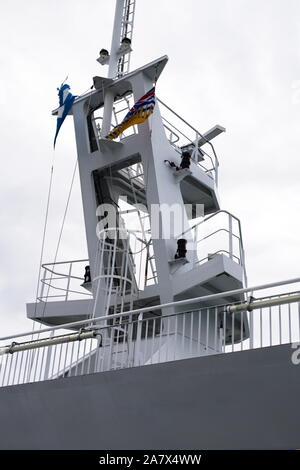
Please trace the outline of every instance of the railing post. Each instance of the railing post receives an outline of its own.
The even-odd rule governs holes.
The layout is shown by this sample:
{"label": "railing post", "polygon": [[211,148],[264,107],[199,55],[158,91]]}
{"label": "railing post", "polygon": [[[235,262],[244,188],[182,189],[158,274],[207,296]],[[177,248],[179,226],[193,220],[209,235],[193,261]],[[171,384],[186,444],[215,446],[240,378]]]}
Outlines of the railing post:
{"label": "railing post", "polygon": [[[49,346],[48,348],[46,360],[45,367],[44,376],[44,380],[47,380],[49,377],[49,373],[51,361],[52,350],[53,346]],[[53,338],[54,336],[55,330],[52,330],[50,336],[50,338]]]}
{"label": "railing post", "polygon": [[249,313],[250,332],[249,330],[250,349],[253,349],[254,344],[253,335],[254,331],[253,318],[253,313],[251,310]]}
{"label": "railing post", "polygon": [[43,298],[45,285],[46,273],[47,272],[45,268],[42,269],[44,269],[43,274],[42,280],[40,280],[41,284],[40,294],[39,298],[42,300]]}
{"label": "railing post", "polygon": [[300,302],[298,302],[298,321],[299,337],[299,342],[300,340]]}
{"label": "railing post", "polygon": [[242,245],[241,247],[242,264],[244,276],[244,280],[245,286],[247,289],[248,285],[247,274],[246,270],[245,261],[245,253]]}
{"label": "railing post", "polygon": [[224,343],[223,340],[223,329],[221,326],[219,329],[219,350],[221,353],[225,352],[225,345],[223,349],[223,345]]}
{"label": "railing post", "polygon": [[192,153],[192,161],[193,159],[195,163],[198,163],[199,159],[198,153],[199,153],[198,149],[199,137],[200,139],[198,132],[196,132],[195,145],[194,149]]}
{"label": "railing post", "polygon": [[114,339],[115,331],[114,327],[116,326],[115,321],[117,319],[113,319],[112,322],[112,324],[110,328],[110,335],[111,335],[110,339],[108,356],[108,360],[107,369],[108,371],[112,370],[113,360],[114,349]]}
{"label": "railing post", "polygon": [[194,266],[198,260],[198,249],[197,251],[198,246],[199,228],[199,224],[197,224],[194,228],[194,250],[193,265]]}
{"label": "railing post", "polygon": [[231,214],[227,215],[229,216],[229,251],[230,259],[233,259],[233,241],[232,224],[232,216]]}
{"label": "railing post", "polygon": [[219,163],[217,158],[215,154],[215,183],[217,188],[218,186],[218,173]]}
{"label": "railing post", "polygon": [[68,296],[70,284],[71,277],[72,267],[73,263],[71,262],[70,264],[68,278],[67,286],[66,290],[65,301],[69,300],[68,299]]}
{"label": "railing post", "polygon": [[138,317],[137,328],[137,334],[135,346],[134,359],[134,366],[139,366],[140,358],[141,339],[142,329],[143,314],[141,312]]}

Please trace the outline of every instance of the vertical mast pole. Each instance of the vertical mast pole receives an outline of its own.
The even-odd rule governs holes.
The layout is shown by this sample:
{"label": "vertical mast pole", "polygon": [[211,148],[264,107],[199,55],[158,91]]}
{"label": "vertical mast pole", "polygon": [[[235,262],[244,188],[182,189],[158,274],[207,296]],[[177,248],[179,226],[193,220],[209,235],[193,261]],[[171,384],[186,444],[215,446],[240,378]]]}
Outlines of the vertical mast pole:
{"label": "vertical mast pole", "polygon": [[[117,74],[118,68],[118,59],[119,61],[118,51],[120,47],[120,43],[122,28],[122,23],[125,0],[116,0],[115,16],[114,20],[114,24],[111,47],[109,63],[108,78],[115,78]],[[114,93],[109,89],[105,91],[104,106],[103,122],[101,134],[103,138],[110,132],[110,128],[111,122],[113,105],[114,101]]]}
{"label": "vertical mast pole", "polygon": [[118,68],[118,62],[119,58],[118,51],[120,47],[120,43],[122,30],[122,26],[123,14],[126,0],[116,0],[115,16],[114,21],[114,25],[111,46],[109,63],[108,78],[115,78],[117,74]]}

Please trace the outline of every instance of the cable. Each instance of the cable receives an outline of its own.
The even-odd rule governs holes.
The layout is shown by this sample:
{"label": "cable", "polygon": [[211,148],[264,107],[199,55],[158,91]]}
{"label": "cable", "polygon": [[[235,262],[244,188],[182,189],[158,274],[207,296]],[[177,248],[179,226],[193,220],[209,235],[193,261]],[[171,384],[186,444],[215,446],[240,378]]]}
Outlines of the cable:
{"label": "cable", "polygon": [[36,298],[35,309],[34,316],[36,313],[37,303],[39,287],[40,279],[42,264],[43,257],[45,244],[46,231],[48,222],[49,209],[50,203],[50,199],[52,187],[53,178],[54,164],[54,155],[50,173],[50,179],[48,192],[46,210],[43,232],[41,251],[40,257],[39,270],[37,283],[36,294]]}
{"label": "cable", "polygon": [[[55,264],[57,259],[58,252],[60,245],[61,240],[65,222],[67,213],[68,211],[70,199],[73,187],[73,185],[77,168],[78,163],[77,158],[75,164],[74,168],[70,187],[69,191],[66,205],[63,217],[60,231],[58,240],[53,264]],[[45,301],[42,316],[44,316],[48,299],[49,292],[53,275],[52,271],[51,274]]]}
{"label": "cable", "polygon": [[[55,154],[53,151],[53,156],[51,168],[50,173],[50,178],[47,199],[46,211],[43,232],[41,251],[40,258],[39,269],[37,281],[36,294],[35,304],[34,317],[35,319],[37,308],[37,304],[39,287],[42,265],[42,263],[44,252],[46,233],[48,222],[49,209],[50,205],[50,201],[52,189],[53,180],[54,166]],[[29,356],[28,367],[26,373],[28,374],[31,369],[34,358],[34,353],[32,350]],[[31,340],[35,339],[34,338],[36,323],[34,319],[32,319],[33,325],[33,331],[31,336]],[[39,324],[39,328],[40,330],[43,324]],[[39,339],[39,332],[38,337]]]}

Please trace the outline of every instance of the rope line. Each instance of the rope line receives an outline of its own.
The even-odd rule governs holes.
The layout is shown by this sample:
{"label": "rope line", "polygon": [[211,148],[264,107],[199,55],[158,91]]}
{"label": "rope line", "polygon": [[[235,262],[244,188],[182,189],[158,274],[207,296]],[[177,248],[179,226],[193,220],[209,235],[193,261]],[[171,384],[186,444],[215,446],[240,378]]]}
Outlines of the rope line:
{"label": "rope line", "polygon": [[43,231],[42,242],[40,258],[39,266],[39,270],[37,282],[36,295],[35,311],[34,314],[36,314],[37,304],[38,295],[40,279],[41,271],[42,267],[42,263],[44,252],[46,233],[48,222],[49,210],[50,204],[50,200],[52,188],[53,179],[54,167],[54,159],[55,157],[53,155],[53,159],[50,174],[50,178],[48,192],[46,209],[44,225]]}
{"label": "rope line", "polygon": [[[60,231],[57,244],[56,251],[55,250],[54,265],[56,262],[58,253],[61,241],[63,231],[67,214],[69,206],[72,191],[76,172],[78,163],[77,158],[76,160],[73,172],[69,191],[65,209],[63,217]],[[47,291],[46,298],[44,305],[42,316],[46,315],[45,314],[48,299],[50,287],[53,275],[53,273],[51,273],[49,284]]]}
{"label": "rope line", "polygon": [[[44,225],[43,231],[41,251],[40,256],[39,269],[37,281],[36,292],[35,306],[34,313],[34,317],[36,316],[38,295],[42,265],[42,262],[44,254],[47,227],[48,225],[48,221],[50,202],[53,182],[54,166],[55,154],[53,151],[53,156],[51,168],[50,173],[50,178],[48,191],[46,209]],[[29,369],[26,368],[27,375],[31,369],[34,357],[34,353],[29,354],[29,358],[28,365]],[[33,318],[33,330],[31,340],[33,340],[36,326],[35,320]],[[39,324],[39,331],[42,327],[42,324]],[[39,333],[38,336],[39,339]]]}

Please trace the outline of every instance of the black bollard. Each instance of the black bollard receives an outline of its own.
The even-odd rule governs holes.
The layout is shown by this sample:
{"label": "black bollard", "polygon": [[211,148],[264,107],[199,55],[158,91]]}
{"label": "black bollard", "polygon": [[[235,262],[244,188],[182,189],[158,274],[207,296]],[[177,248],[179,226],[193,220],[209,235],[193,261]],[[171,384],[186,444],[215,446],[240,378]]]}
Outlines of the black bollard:
{"label": "black bollard", "polygon": [[190,167],[191,161],[191,156],[189,152],[185,151],[182,153],[181,160],[180,169],[189,169]]}
{"label": "black bollard", "polygon": [[90,283],[91,281],[91,279],[90,266],[86,266],[85,269],[84,279],[84,283]]}
{"label": "black bollard", "polygon": [[185,239],[179,239],[177,242],[177,251],[175,255],[175,259],[184,258],[186,257],[187,250],[186,248],[187,240]]}

